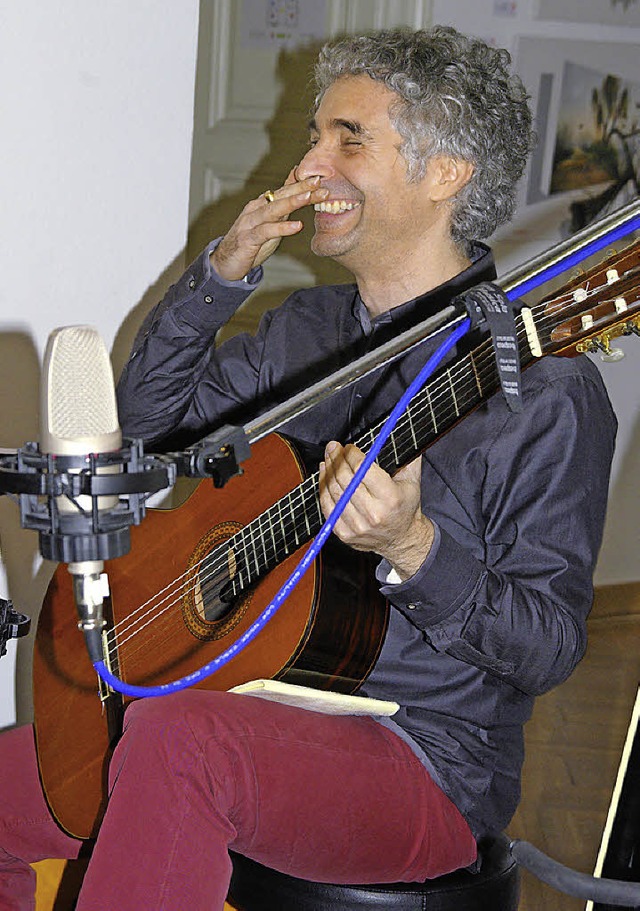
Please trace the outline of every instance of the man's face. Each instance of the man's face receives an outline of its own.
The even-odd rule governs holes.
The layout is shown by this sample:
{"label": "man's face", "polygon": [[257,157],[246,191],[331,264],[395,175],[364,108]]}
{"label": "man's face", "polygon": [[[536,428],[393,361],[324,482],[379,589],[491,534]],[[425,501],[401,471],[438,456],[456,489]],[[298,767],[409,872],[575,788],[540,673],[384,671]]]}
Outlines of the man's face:
{"label": "man's face", "polygon": [[318,255],[334,258],[356,273],[372,265],[379,267],[382,261],[398,267],[397,255],[401,245],[406,253],[418,226],[424,232],[433,216],[434,206],[423,191],[423,181],[410,184],[407,180],[405,160],[400,153],[401,138],[390,122],[388,109],[397,96],[382,84],[365,75],[342,77],[330,86],[323,97],[310,128],[311,147],[296,170],[299,179],[319,174],[322,186],[331,190],[327,200],[315,208],[315,232],[310,248]]}

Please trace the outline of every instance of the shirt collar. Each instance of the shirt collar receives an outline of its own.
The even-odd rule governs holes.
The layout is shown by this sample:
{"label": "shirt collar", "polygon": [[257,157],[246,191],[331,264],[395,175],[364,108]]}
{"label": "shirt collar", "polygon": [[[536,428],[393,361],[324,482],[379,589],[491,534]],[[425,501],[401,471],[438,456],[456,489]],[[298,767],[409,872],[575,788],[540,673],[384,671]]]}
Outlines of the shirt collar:
{"label": "shirt collar", "polygon": [[397,306],[377,316],[372,320],[358,292],[355,297],[354,306],[354,315],[359,322],[365,335],[369,335],[381,327],[393,323],[425,319],[447,306],[456,295],[484,281],[490,281],[496,278],[495,264],[491,249],[483,243],[473,242],[470,255],[471,265],[450,280],[438,286],[425,294]]}

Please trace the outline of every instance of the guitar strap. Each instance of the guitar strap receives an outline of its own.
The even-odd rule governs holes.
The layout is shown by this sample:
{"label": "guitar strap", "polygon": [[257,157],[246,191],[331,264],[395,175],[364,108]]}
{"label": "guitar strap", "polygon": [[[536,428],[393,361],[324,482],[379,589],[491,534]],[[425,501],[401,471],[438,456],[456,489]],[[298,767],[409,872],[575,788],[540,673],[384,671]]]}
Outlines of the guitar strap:
{"label": "guitar strap", "polygon": [[514,304],[497,285],[484,281],[460,295],[455,300],[464,303],[474,328],[487,324],[491,334],[501,388],[511,412],[522,412],[521,371],[515,319],[515,313],[518,308]]}

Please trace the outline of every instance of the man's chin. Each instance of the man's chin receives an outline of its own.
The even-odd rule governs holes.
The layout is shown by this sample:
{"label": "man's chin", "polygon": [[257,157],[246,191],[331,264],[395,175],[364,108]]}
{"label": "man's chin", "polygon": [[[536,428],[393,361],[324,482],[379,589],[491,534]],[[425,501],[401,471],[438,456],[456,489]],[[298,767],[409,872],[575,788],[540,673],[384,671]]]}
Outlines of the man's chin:
{"label": "man's chin", "polygon": [[321,257],[328,257],[338,259],[349,252],[351,245],[347,242],[345,238],[332,237],[316,233],[311,241],[310,248],[315,255]]}

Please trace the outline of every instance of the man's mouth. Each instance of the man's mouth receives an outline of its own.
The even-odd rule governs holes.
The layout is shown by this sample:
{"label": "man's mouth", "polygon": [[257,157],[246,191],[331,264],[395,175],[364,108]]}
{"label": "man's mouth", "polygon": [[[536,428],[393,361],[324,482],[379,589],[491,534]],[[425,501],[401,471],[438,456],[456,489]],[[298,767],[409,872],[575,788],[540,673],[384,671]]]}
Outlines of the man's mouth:
{"label": "man's mouth", "polygon": [[314,205],[314,211],[319,212],[333,214],[339,214],[343,212],[351,210],[359,206],[359,202],[352,202],[345,200],[334,200],[321,202]]}

